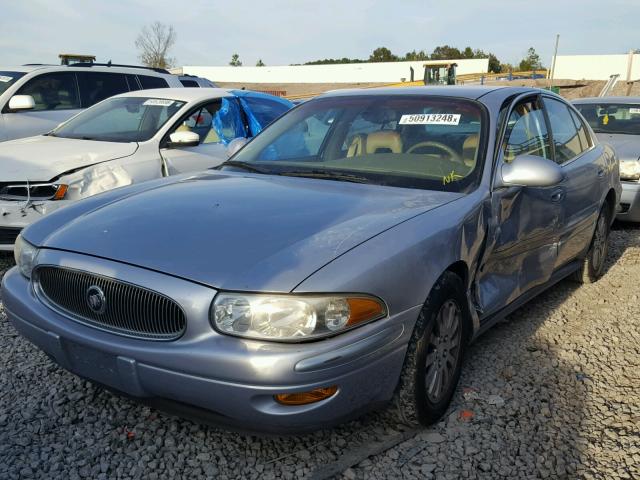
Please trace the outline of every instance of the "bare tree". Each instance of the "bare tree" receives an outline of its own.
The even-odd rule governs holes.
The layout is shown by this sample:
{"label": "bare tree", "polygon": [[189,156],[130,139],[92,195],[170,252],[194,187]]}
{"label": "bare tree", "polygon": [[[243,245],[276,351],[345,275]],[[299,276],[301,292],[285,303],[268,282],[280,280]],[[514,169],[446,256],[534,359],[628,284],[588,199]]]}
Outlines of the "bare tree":
{"label": "bare tree", "polygon": [[173,26],[164,24],[157,21],[149,25],[143,27],[135,42],[135,46],[139,51],[139,58],[142,63],[147,66],[157,68],[171,68],[175,63],[175,58],[169,57],[168,53],[170,49],[174,44],[176,40],[176,34]]}

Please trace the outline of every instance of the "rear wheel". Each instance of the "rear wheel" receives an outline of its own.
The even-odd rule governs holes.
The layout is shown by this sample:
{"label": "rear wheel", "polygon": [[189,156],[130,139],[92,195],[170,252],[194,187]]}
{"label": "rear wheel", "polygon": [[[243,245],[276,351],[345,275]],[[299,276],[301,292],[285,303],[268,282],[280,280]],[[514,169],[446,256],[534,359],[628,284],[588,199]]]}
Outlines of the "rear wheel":
{"label": "rear wheel", "polygon": [[597,221],[596,226],[590,247],[580,269],[574,273],[573,279],[581,283],[594,283],[602,276],[608,249],[610,226],[610,211],[608,203],[605,203],[602,208]]}
{"label": "rear wheel", "polygon": [[466,324],[467,305],[462,282],[458,276],[450,272],[445,272],[438,280],[421,311],[409,344],[394,404],[399,420],[409,424],[429,425],[435,422],[444,414],[448,407],[458,382],[467,338]]}

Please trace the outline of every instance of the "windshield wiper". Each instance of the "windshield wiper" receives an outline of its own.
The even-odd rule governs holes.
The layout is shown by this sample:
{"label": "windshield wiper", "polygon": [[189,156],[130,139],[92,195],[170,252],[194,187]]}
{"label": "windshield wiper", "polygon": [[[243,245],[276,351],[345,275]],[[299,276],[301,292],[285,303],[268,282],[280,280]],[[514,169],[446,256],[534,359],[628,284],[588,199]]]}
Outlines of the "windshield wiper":
{"label": "windshield wiper", "polygon": [[318,170],[302,170],[300,171],[288,171],[278,172],[278,174],[284,176],[301,177],[325,179],[358,183],[370,183],[369,179],[355,175],[343,173]]}
{"label": "windshield wiper", "polygon": [[237,167],[253,173],[259,173],[263,174],[268,173],[272,173],[270,171],[256,167],[245,162],[229,160],[214,168],[216,169],[220,169],[223,167],[228,166]]}

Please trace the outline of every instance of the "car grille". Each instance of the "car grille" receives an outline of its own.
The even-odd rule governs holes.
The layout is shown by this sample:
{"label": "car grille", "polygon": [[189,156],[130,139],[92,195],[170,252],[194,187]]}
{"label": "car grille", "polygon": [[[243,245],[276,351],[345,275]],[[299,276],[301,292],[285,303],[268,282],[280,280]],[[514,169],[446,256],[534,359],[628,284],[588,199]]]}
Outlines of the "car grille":
{"label": "car grille", "polygon": [[[186,326],[185,314],[177,303],[165,296],[153,291],[121,281],[73,269],[51,266],[41,266],[34,273],[37,291],[52,308],[60,310],[75,320],[85,324],[119,334],[153,340],[174,340],[184,333]],[[93,287],[98,287],[104,295],[101,309],[91,308],[89,304],[89,290]]]}
{"label": "car grille", "polygon": [[21,228],[4,227],[0,227],[0,245],[11,245],[15,243],[15,241],[21,230]]}

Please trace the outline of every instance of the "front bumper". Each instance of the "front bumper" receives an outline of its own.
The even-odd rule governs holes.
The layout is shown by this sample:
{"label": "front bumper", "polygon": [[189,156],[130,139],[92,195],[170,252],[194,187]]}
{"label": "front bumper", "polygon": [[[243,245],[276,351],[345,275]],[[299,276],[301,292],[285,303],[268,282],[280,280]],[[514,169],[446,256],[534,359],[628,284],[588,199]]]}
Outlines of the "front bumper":
{"label": "front bumper", "polygon": [[[326,340],[299,344],[284,344],[245,340],[219,334],[209,326],[208,311],[216,290],[162,274],[112,262],[43,249],[39,257],[39,263],[60,264],[118,278],[159,291],[181,303],[187,316],[187,330],[180,339],[168,342],[151,341],[120,336],[83,325],[52,310],[38,299],[31,284],[14,268],[5,275],[2,286],[2,297],[8,317],[18,331],[67,370],[120,392],[153,404],[185,405],[182,413],[192,417],[202,411],[202,418],[245,430],[278,433],[310,431],[341,422],[389,400],[392,396],[399,377],[408,341],[419,307]],[[319,402],[302,406],[283,406],[273,399],[274,394],[305,391],[334,385],[339,387],[334,396]]]}
{"label": "front bumper", "polygon": [[640,182],[630,182],[622,181],[622,192],[620,202],[620,206],[621,210],[616,214],[616,219],[623,221],[634,222],[640,222]]}
{"label": "front bumper", "polygon": [[6,201],[0,200],[0,251],[13,251],[16,236],[22,229],[46,215],[70,203],[68,200],[50,201],[41,201],[28,203],[21,201]]}

